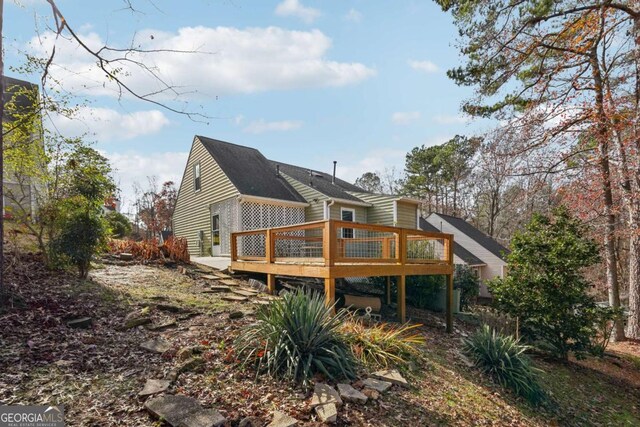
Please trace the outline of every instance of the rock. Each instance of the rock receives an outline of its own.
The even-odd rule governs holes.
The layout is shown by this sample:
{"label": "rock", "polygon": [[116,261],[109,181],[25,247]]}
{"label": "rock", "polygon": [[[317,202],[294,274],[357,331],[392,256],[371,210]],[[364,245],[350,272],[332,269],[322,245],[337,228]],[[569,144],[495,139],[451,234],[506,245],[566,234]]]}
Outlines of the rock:
{"label": "rock", "polygon": [[230,288],[228,286],[220,285],[211,285],[209,289],[208,289],[202,292],[207,293],[215,293],[230,292]]}
{"label": "rock", "polygon": [[252,292],[240,289],[235,288],[230,290],[235,294],[245,297],[251,297],[257,295],[257,293],[256,292]]}
{"label": "rock", "polygon": [[120,253],[119,258],[120,260],[125,261],[132,261],[133,259],[133,255],[130,253]]}
{"label": "rock", "polygon": [[274,411],[273,415],[273,419],[271,423],[266,427],[295,427],[299,421],[285,413],[278,411]]}
{"label": "rock", "polygon": [[392,385],[392,383],[385,381],[378,380],[373,378],[369,378],[361,382],[364,387],[372,389],[382,393],[389,389]]}
{"label": "rock", "polygon": [[171,381],[165,380],[147,379],[146,383],[142,391],[139,392],[139,396],[147,396],[163,392],[167,390],[171,383]]}
{"label": "rock", "polygon": [[188,360],[196,355],[203,353],[205,349],[202,345],[195,345],[197,346],[184,347],[179,350],[176,355],[177,360],[182,361]]}
{"label": "rock", "polygon": [[202,409],[199,403],[193,398],[182,395],[167,395],[148,400],[143,406],[153,415],[158,418],[162,419],[172,426],[178,426],[186,418]]}
{"label": "rock", "polygon": [[82,317],[84,318],[79,318],[70,320],[67,322],[67,326],[71,328],[84,329],[91,327],[92,323],[92,318],[88,317]]}
{"label": "rock", "polygon": [[404,387],[408,387],[408,383],[400,374],[397,370],[393,369],[394,370],[383,370],[375,372],[372,375],[374,378],[385,381]]}
{"label": "rock", "polygon": [[231,279],[223,279],[219,281],[221,282],[220,283],[224,285],[231,286],[237,286],[237,282]]}
{"label": "rock", "polygon": [[181,307],[175,305],[167,304],[158,304],[157,303],[156,308],[160,310],[175,313],[182,313],[187,311],[189,310],[185,310]]}
{"label": "rock", "polygon": [[178,317],[179,322],[180,321],[187,320],[194,317],[198,316],[201,313],[194,312],[190,312]]}
{"label": "rock", "polygon": [[256,417],[246,417],[242,419],[238,425],[238,427],[261,427],[265,424],[264,423],[260,418]]}
{"label": "rock", "polygon": [[212,409],[203,409],[191,414],[186,417],[180,422],[179,427],[216,427],[224,425],[226,421],[226,418],[216,410]]}
{"label": "rock", "polygon": [[339,384],[337,385],[340,397],[346,401],[364,404],[368,401],[368,397],[361,392],[352,387],[350,384]]}
{"label": "rock", "polygon": [[234,319],[239,319],[243,317],[244,317],[244,313],[241,311],[234,311],[229,313],[228,317],[233,320]]}
{"label": "rock", "polygon": [[161,331],[177,326],[177,322],[175,320],[171,320],[169,321],[155,325],[151,325],[146,328],[150,330],[153,331]]}
{"label": "rock", "polygon": [[326,384],[316,383],[314,387],[314,392],[312,397],[311,404],[310,404],[312,408],[317,406],[332,403],[340,407],[343,403],[340,396],[336,390],[332,387]]}
{"label": "rock", "polygon": [[162,339],[151,339],[141,344],[140,347],[148,351],[161,354],[170,349],[172,344]]}
{"label": "rock", "polygon": [[200,276],[201,279],[208,280],[212,280],[216,281],[220,279],[219,277],[212,275],[207,274]]}
{"label": "rock", "polygon": [[458,357],[463,363],[463,364],[469,368],[471,368],[475,366],[475,363],[468,358],[467,357],[467,356],[462,353],[458,351],[456,351],[456,353]]}
{"label": "rock", "polygon": [[337,420],[337,406],[333,403],[326,404],[315,407],[315,411],[322,422],[329,423],[335,423]]}
{"label": "rock", "polygon": [[231,276],[226,274],[219,271],[215,271],[214,274],[216,276],[221,279],[232,279],[232,277]]}
{"label": "rock", "polygon": [[175,382],[178,378],[180,374],[178,370],[174,369],[172,369],[165,375],[165,379],[171,382],[171,383]]}
{"label": "rock", "polygon": [[196,356],[185,361],[185,362],[178,366],[178,370],[180,373],[187,372],[198,372],[203,370],[205,361],[202,357]]}
{"label": "rock", "polygon": [[373,399],[371,400],[375,400],[379,399],[380,395],[380,391],[379,393],[377,390],[369,388],[365,388],[363,391],[363,394],[369,398]]}
{"label": "rock", "polygon": [[142,317],[138,318],[134,318],[127,321],[123,327],[124,330],[130,329],[143,325],[151,323],[152,319],[149,317]]}
{"label": "rock", "polygon": [[234,302],[241,302],[248,301],[248,298],[243,296],[235,295],[225,295],[221,297],[222,300]]}

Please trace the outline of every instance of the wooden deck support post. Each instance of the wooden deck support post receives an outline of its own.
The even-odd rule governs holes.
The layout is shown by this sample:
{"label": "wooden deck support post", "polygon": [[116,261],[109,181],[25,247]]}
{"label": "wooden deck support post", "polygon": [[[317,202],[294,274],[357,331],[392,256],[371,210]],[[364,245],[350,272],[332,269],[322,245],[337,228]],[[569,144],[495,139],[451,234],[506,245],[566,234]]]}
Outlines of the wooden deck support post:
{"label": "wooden deck support post", "polygon": [[[335,302],[335,278],[325,278],[324,282],[325,284],[325,303],[327,307],[332,306]],[[335,313],[335,308],[334,311]]]}
{"label": "wooden deck support post", "polygon": [[452,269],[450,274],[447,275],[446,309],[446,333],[453,333],[453,303],[454,305],[453,296],[454,279],[453,260],[453,236],[449,237],[451,238],[445,240],[445,247],[447,256],[447,260]]}
{"label": "wooden deck support post", "polygon": [[270,294],[275,295],[276,291],[276,285],[275,274],[267,274],[267,285],[268,291]]}
{"label": "wooden deck support post", "polygon": [[388,306],[391,302],[391,278],[392,277],[388,276],[386,278],[386,303]]}
{"label": "wooden deck support post", "polygon": [[397,288],[398,292],[397,293],[397,310],[399,321],[403,324],[406,320],[406,275],[402,275],[398,277]]}

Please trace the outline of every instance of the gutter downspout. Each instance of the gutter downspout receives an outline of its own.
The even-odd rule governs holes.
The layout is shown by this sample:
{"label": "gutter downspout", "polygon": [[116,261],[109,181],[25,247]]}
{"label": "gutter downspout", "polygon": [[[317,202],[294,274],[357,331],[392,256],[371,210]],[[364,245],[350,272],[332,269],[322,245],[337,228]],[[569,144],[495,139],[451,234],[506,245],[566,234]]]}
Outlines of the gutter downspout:
{"label": "gutter downspout", "polygon": [[335,200],[331,199],[331,201],[327,200],[324,201],[325,207],[325,213],[324,211],[325,220],[329,220],[330,218],[330,209],[333,204],[334,206]]}
{"label": "gutter downspout", "polygon": [[393,203],[393,225],[396,226],[397,226],[398,220],[398,204],[397,200],[394,200]]}

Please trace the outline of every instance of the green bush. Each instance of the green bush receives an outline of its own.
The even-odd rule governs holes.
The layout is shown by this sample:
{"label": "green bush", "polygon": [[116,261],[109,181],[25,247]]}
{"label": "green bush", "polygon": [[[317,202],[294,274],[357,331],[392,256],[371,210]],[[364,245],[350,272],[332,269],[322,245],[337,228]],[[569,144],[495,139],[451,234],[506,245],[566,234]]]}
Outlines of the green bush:
{"label": "green bush", "polygon": [[130,235],[132,231],[132,226],[130,222],[126,216],[118,212],[114,211],[109,211],[105,216],[111,236],[117,238],[122,238],[126,237]]}
{"label": "green bush", "polygon": [[402,325],[394,325],[382,323],[369,326],[353,318],[341,325],[341,331],[349,345],[355,358],[365,366],[373,369],[395,365],[404,365],[412,358],[419,354],[420,349],[426,342],[425,337],[414,330],[422,325],[417,324],[413,325],[406,324]]}
{"label": "green bush", "polygon": [[286,293],[281,299],[273,301],[269,305],[260,307],[256,314],[257,322],[244,328],[235,343],[235,350],[239,359],[245,364],[252,364],[256,366],[259,373],[265,373],[277,378],[282,378],[300,383],[305,387],[309,387],[312,377],[319,372],[330,379],[347,378],[354,379],[356,362],[348,346],[340,332],[340,328],[348,316],[345,310],[333,315],[333,307],[326,307],[323,294],[304,291],[299,289],[295,292]]}
{"label": "green bush", "polygon": [[466,311],[479,295],[479,290],[480,286],[478,278],[471,268],[466,265],[456,265],[454,272],[454,289],[460,289],[460,307],[461,311]]}
{"label": "green bush", "polygon": [[591,350],[592,339],[597,335],[597,325],[600,310],[588,292],[590,285],[583,276],[583,269],[597,262],[599,250],[597,243],[585,236],[586,230],[585,225],[570,216],[566,208],[555,209],[553,216],[535,215],[524,231],[515,234],[511,242],[512,251],[506,259],[509,265],[508,276],[488,283],[496,308],[514,318],[519,318],[522,335],[533,341],[539,341],[557,357],[567,359],[570,351],[579,357]]}
{"label": "green bush", "polygon": [[546,401],[546,394],[537,381],[537,374],[540,370],[532,366],[528,357],[524,354],[528,347],[520,344],[513,336],[499,334],[487,325],[484,326],[469,338],[463,341],[463,350],[482,371],[504,387],[510,388],[518,395],[523,397],[533,405],[538,405]]}

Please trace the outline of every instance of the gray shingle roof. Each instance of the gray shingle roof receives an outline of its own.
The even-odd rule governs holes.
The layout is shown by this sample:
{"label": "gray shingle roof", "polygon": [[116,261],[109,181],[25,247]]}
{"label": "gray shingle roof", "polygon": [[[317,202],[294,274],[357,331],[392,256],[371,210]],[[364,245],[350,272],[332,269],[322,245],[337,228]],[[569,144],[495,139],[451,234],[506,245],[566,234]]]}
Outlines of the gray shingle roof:
{"label": "gray shingle roof", "polygon": [[270,160],[274,170],[278,164],[281,172],[302,183],[310,186],[321,193],[329,197],[361,202],[362,200],[346,192],[348,191],[361,192],[368,192],[361,188],[347,182],[338,178],[335,179],[335,184],[332,183],[332,175],[319,171]]}
{"label": "gray shingle roof", "polygon": [[253,196],[270,198],[287,201],[307,203],[305,199],[282,177],[278,177],[274,166],[256,149],[209,138],[202,136],[196,136],[200,141],[241,194]]}
{"label": "gray shingle roof", "polygon": [[505,256],[511,252],[506,248],[495,240],[464,220],[464,219],[448,215],[436,213],[443,218],[453,226],[471,238],[490,252],[505,261]]}
{"label": "gray shingle roof", "polygon": [[[462,246],[456,241],[454,236],[454,253],[457,257],[461,259],[470,265],[481,265],[486,263],[477,257]],[[425,218],[420,217],[420,227],[423,231],[440,232],[440,230],[424,219]]]}

